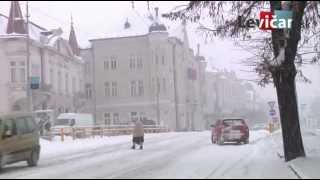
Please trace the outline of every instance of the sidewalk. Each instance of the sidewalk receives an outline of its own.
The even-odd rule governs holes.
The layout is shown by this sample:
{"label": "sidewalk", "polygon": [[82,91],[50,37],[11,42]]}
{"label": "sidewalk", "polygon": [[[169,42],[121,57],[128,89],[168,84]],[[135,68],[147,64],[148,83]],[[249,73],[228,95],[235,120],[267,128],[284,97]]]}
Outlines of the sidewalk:
{"label": "sidewalk", "polygon": [[[320,130],[315,130],[309,131],[311,130],[307,131],[303,131],[302,134],[303,134],[304,146],[306,151],[307,157],[305,158],[299,158],[295,160],[288,162],[288,166],[299,176],[304,179],[316,179],[320,178]],[[272,134],[272,137],[275,143],[275,147],[277,148],[278,155],[283,158],[283,151],[282,136],[280,131],[279,131]]]}

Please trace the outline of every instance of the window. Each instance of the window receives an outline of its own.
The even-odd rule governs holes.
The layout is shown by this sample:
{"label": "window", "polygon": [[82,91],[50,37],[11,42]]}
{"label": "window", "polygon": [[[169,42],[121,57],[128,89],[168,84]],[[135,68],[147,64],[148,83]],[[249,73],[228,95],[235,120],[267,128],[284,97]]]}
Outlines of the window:
{"label": "window", "polygon": [[138,69],[142,69],[143,67],[143,63],[142,58],[140,55],[137,60],[137,67]]}
{"label": "window", "polygon": [[16,73],[16,68],[11,68],[11,81],[12,83],[16,83],[17,82]]}
{"label": "window", "polygon": [[159,58],[157,53],[155,56],[155,64],[158,65],[158,63],[159,59],[157,58]]}
{"label": "window", "polygon": [[86,95],[87,99],[91,99],[92,97],[92,91],[91,84],[87,84],[86,87]]}
{"label": "window", "polygon": [[[11,132],[13,136],[17,135],[16,123],[11,119],[4,121],[4,129],[3,133],[4,133],[8,130],[11,131]],[[2,134],[3,137],[5,134]]]}
{"label": "window", "polygon": [[119,118],[119,113],[114,113],[113,116],[113,123],[115,124],[119,124],[120,123]]}
{"label": "window", "polygon": [[136,96],[136,81],[131,81],[131,96],[134,97]]}
{"label": "window", "polygon": [[10,71],[11,81],[12,83],[16,83],[18,82],[22,83],[26,82],[26,75],[25,66],[25,62],[19,62],[19,63],[12,61],[14,62],[10,62]]}
{"label": "window", "polygon": [[114,97],[118,96],[117,90],[118,92],[118,88],[117,85],[118,87],[117,82],[112,82],[112,96]]}
{"label": "window", "polygon": [[62,91],[62,78],[60,70],[58,73],[58,92],[61,93]]}
{"label": "window", "polygon": [[111,59],[111,69],[113,70],[117,69],[117,61],[115,56],[112,56]]}
{"label": "window", "polygon": [[144,94],[144,88],[143,81],[139,81],[138,83],[139,95],[139,96],[143,96]]}
{"label": "window", "polygon": [[104,62],[104,69],[107,70],[109,69],[109,61],[107,60],[105,61]]}
{"label": "window", "polygon": [[110,125],[111,123],[111,118],[110,113],[104,113],[105,126],[106,125]]}
{"label": "window", "polygon": [[20,82],[25,83],[23,82],[27,82],[26,81],[25,68],[20,68]]}
{"label": "window", "polygon": [[165,65],[165,57],[166,56],[162,55],[162,65]]}
{"label": "window", "polygon": [[129,61],[130,64],[129,65],[130,69],[135,69],[135,58],[132,54],[130,57],[130,63]]}
{"label": "window", "polygon": [[33,117],[26,117],[25,122],[26,120],[26,123],[29,133],[31,133],[35,131],[36,129],[36,125],[32,118]]}
{"label": "window", "polygon": [[22,135],[30,133],[30,129],[28,128],[27,123],[25,118],[17,118],[15,122],[16,122],[17,130],[19,135]]}
{"label": "window", "polygon": [[109,97],[110,95],[110,86],[109,82],[105,82],[105,86],[104,84],[105,88],[105,97]]}
{"label": "window", "polygon": [[12,67],[16,66],[16,62],[12,61],[14,62],[10,62],[11,67]]}
{"label": "window", "polygon": [[65,75],[65,88],[66,94],[69,94],[69,76],[67,72]]}

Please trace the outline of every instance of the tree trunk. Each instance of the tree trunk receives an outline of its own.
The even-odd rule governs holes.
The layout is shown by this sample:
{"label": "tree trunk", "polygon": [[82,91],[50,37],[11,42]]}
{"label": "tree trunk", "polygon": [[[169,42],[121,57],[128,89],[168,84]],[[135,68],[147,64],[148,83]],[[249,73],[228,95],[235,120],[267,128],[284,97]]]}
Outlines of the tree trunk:
{"label": "tree trunk", "polygon": [[[291,4],[296,8],[292,8],[293,14],[292,28],[290,30],[290,35],[288,39],[284,35],[284,31],[280,30],[276,30],[272,31],[272,40],[274,55],[276,58],[279,54],[280,48],[285,47],[285,59],[279,67],[273,67],[271,70],[274,82],[277,92],[280,114],[281,124],[283,139],[285,160],[290,161],[296,158],[306,156],[304,148],[303,143],[300,126],[298,108],[295,79],[297,73],[295,65],[295,59],[298,48],[298,44],[301,38],[301,34],[302,20],[304,12],[306,6],[306,2],[302,1],[302,2],[295,1]],[[271,11],[274,12],[274,10],[281,10],[281,1],[270,1]],[[282,43],[284,39],[286,43]]]}
{"label": "tree trunk", "polygon": [[296,91],[295,78],[295,74],[293,70],[287,69],[288,70],[279,71],[273,75],[274,77],[278,98],[279,107],[281,120],[281,124],[283,139],[285,161],[290,161],[296,158],[301,157],[305,157],[305,154],[301,132],[299,120],[298,107]]}

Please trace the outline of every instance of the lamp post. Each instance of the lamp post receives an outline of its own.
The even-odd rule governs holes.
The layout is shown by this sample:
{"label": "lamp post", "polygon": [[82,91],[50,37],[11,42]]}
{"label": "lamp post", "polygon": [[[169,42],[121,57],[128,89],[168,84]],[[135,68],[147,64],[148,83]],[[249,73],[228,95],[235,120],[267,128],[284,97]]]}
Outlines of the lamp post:
{"label": "lamp post", "polygon": [[29,71],[31,71],[30,64],[30,42],[29,25],[29,16],[30,18],[29,11],[29,1],[26,1],[26,49],[27,67],[27,84],[26,89],[27,93],[28,105],[28,111],[31,112],[33,111],[32,92],[31,87],[31,77],[32,73]]}

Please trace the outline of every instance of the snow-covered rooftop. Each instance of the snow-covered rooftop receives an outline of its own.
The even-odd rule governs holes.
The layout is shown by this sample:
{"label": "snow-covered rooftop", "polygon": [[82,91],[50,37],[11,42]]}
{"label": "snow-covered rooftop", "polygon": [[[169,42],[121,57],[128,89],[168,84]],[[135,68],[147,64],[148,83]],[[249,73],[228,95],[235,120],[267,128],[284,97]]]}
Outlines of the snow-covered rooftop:
{"label": "snow-covered rooftop", "polygon": [[[127,13],[123,15],[122,20],[113,26],[113,30],[110,31],[105,34],[105,36],[98,38],[93,38],[95,39],[114,38],[129,37],[136,36],[140,36],[149,34],[149,29],[151,26],[160,25],[161,27],[165,27],[167,32],[168,32],[170,37],[174,37],[178,39],[182,42],[186,41],[185,40],[185,36],[183,27],[182,23],[173,24],[171,29],[170,27],[169,29],[168,23],[165,23],[165,21],[160,15],[157,19],[150,11],[144,12],[139,12],[134,9],[132,9],[127,11]],[[129,27],[125,28],[125,23],[129,24]],[[164,32],[162,31],[152,31],[155,32]]]}
{"label": "snow-covered rooftop", "polygon": [[[138,14],[140,13],[133,9],[129,11],[124,15],[122,20],[118,22],[119,23],[114,26],[114,30],[112,32],[106,33],[106,38],[125,37],[135,36],[139,36],[148,34],[148,29],[152,22],[150,18],[146,15]],[[126,28],[125,27],[125,23],[128,22],[130,26]]]}
{"label": "snow-covered rooftop", "polygon": [[3,17],[5,16],[0,15],[0,34],[5,34],[6,33],[7,19],[8,18]]}
{"label": "snow-covered rooftop", "polygon": [[[40,41],[41,34],[40,33],[44,31],[48,31],[46,29],[35,24],[31,22],[29,25],[29,30],[30,38],[36,41]],[[6,33],[8,21],[8,17],[2,14],[0,14],[0,35],[3,37],[9,34]],[[15,34],[10,34],[13,35]]]}

